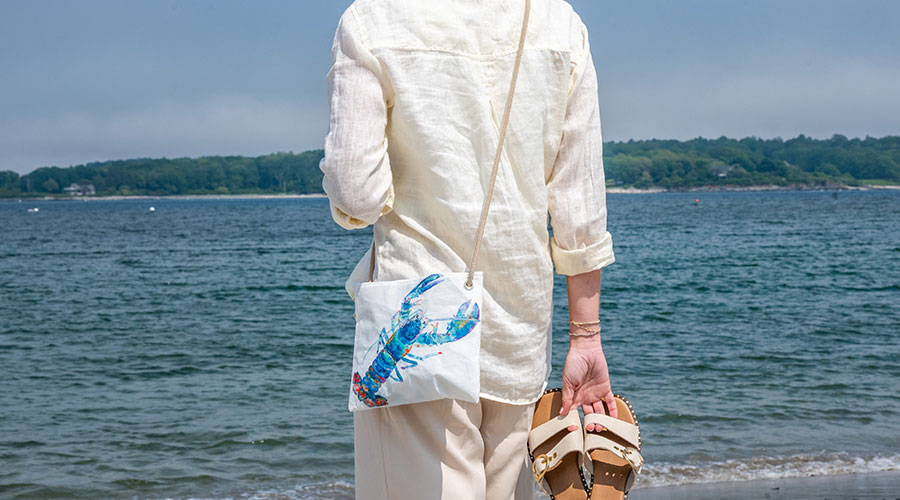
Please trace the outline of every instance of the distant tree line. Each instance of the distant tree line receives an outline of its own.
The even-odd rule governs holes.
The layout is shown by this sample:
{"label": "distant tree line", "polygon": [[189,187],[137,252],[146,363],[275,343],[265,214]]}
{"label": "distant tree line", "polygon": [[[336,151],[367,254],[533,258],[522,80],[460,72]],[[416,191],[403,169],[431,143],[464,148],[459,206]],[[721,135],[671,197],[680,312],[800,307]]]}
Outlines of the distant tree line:
{"label": "distant tree line", "polygon": [[322,149],[298,153],[279,153],[255,157],[231,156],[211,156],[196,158],[156,159],[135,159],[97,162],[65,168],[55,167],[42,167],[22,176],[10,171],[0,171],[0,196],[14,196],[32,193],[46,194],[63,193],[65,188],[74,185],[93,185],[97,195],[166,195],[191,194],[304,193],[320,193],[322,178],[318,163],[323,156]]}
{"label": "distant tree line", "polygon": [[[819,140],[801,136],[790,140],[749,138],[737,139],[647,140],[605,143],[604,148],[606,178],[609,185],[676,189],[712,185],[855,185],[867,183],[900,183],[900,136],[858,139],[836,135],[829,139]],[[96,195],[168,195],[185,194],[322,193],[322,172],[317,168],[324,151],[313,150],[300,153],[279,153],[256,157],[229,156],[165,159],[136,159],[98,162],[70,167],[43,167],[21,176],[11,171],[0,171],[0,197],[32,196],[65,193],[68,187],[92,185]]]}
{"label": "distant tree line", "polygon": [[666,140],[649,140],[605,143],[604,148],[604,164],[608,184],[639,187],[683,188],[712,185],[787,185],[798,184],[816,186],[832,184],[855,185],[870,183],[900,183],[900,135],[881,138],[849,139],[841,135],[834,135],[831,139],[817,140],[801,135],[791,140],[748,138],[738,140],[722,137],[718,139],[699,138],[686,141]]}

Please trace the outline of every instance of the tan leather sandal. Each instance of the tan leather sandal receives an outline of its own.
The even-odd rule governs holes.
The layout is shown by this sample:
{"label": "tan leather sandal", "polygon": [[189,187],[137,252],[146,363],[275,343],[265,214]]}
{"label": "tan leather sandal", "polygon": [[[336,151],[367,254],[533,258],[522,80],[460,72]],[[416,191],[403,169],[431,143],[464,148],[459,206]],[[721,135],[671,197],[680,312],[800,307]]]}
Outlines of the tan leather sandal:
{"label": "tan leather sandal", "polygon": [[[559,388],[546,391],[535,405],[532,427],[528,440],[528,451],[532,464],[532,472],[541,489],[553,500],[587,500],[589,488],[582,472],[584,445],[583,428],[577,410],[570,411],[565,417],[559,415],[562,404],[562,392]],[[571,424],[578,427],[574,432],[567,429]]]}
{"label": "tan leather sandal", "polygon": [[603,414],[593,413],[585,416],[584,428],[591,424],[601,431],[585,431],[584,437],[585,455],[591,457],[587,464],[592,469],[591,474],[590,500],[624,500],[632,486],[643,465],[640,430],[630,402],[620,395],[614,395],[619,415],[618,419]]}

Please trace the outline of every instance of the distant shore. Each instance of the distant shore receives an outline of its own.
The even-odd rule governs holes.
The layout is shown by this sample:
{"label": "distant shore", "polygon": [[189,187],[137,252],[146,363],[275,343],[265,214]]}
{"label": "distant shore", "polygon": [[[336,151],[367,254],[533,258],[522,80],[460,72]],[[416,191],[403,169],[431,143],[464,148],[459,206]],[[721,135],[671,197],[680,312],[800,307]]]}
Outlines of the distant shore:
{"label": "distant shore", "polygon": [[[607,194],[643,194],[685,192],[789,191],[832,191],[841,190],[856,191],[879,190],[900,190],[900,185],[866,185],[858,186],[836,185],[817,186],[805,185],[790,185],[786,186],[772,185],[757,185],[749,186],[727,185],[709,185],[683,188],[662,188],[606,187]],[[0,198],[0,201],[31,200],[52,200],[56,201],[75,200],[90,201],[174,199],[175,200],[216,199],[305,199],[326,198],[325,194],[300,194],[261,193],[257,194],[197,194],[175,195],[117,195],[95,196],[64,196],[58,195],[38,197]]]}
{"label": "distant shore", "polygon": [[727,185],[709,185],[702,186],[679,188],[661,188],[607,187],[606,192],[610,194],[643,194],[669,192],[720,192],[743,191],[820,191],[847,190],[860,191],[881,189],[894,190],[900,190],[900,185],[864,185],[860,186],[834,185],[817,186],[811,185],[790,185],[786,186],[774,185],[753,185],[749,186]]}
{"label": "distant shore", "polygon": [[170,200],[219,199],[292,199],[325,198],[325,194],[192,194],[188,195],[119,195],[97,196],[55,196],[8,198],[0,199],[0,201],[28,200],[32,201],[37,200],[43,200],[64,201],[71,200],[88,201],[133,200],[159,200],[163,199]]}

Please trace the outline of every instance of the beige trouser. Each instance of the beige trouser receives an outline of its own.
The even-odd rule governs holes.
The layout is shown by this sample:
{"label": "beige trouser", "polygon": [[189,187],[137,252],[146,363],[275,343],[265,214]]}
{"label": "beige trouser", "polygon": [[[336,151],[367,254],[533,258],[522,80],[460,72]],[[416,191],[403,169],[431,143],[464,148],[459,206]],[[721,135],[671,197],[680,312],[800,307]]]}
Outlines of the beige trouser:
{"label": "beige trouser", "polygon": [[464,500],[529,500],[533,498],[534,482],[531,478],[526,449],[527,437],[534,405],[511,405],[483,399],[477,404],[445,400],[360,411],[354,414],[356,500],[436,500],[441,499]]}

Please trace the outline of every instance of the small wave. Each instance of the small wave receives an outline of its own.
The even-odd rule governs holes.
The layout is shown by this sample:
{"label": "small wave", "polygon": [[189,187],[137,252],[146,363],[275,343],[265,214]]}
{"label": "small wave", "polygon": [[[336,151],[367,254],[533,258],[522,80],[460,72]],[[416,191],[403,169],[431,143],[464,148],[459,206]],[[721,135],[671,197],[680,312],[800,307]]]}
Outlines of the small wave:
{"label": "small wave", "polygon": [[842,290],[862,292],[876,292],[891,291],[900,290],[900,285],[885,285],[887,286],[875,287],[865,287],[843,286],[838,288]]}
{"label": "small wave", "polygon": [[[848,454],[823,454],[817,454],[782,457],[763,457],[715,462],[700,462],[690,464],[649,463],[644,468],[635,487],[644,488],[718,482],[733,482],[787,478],[855,474],[900,470],[900,455],[876,455],[856,456]],[[345,482],[337,481],[296,486],[292,488],[270,489],[253,492],[230,493],[214,497],[167,498],[159,500],[349,500],[354,498],[354,485]]]}
{"label": "small wave", "polygon": [[674,423],[687,422],[696,423],[703,422],[707,423],[728,422],[732,422],[741,423],[749,421],[751,419],[740,417],[731,417],[712,415],[699,415],[679,413],[665,413],[667,414],[652,415],[642,418],[641,423]]}
{"label": "small wave", "polygon": [[689,464],[647,463],[635,487],[654,487],[727,481],[731,482],[757,480],[867,473],[900,470],[900,455],[853,455],[842,453],[824,453],[811,455],[799,455],[784,457],[760,457],[748,459]]}
{"label": "small wave", "polygon": [[40,447],[46,445],[46,443],[40,441],[32,440],[25,440],[23,441],[12,441],[3,443],[3,445],[13,448],[19,448]]}
{"label": "small wave", "polygon": [[[237,493],[232,496],[213,497],[191,497],[177,500],[353,500],[354,496],[354,485],[339,481],[337,482],[312,484],[308,485],[299,485],[293,488],[265,490],[256,492]],[[159,500],[176,500],[173,497]]]}
{"label": "small wave", "polygon": [[250,291],[261,291],[265,292],[276,291],[322,291],[339,290],[343,289],[343,286],[315,285],[304,285],[288,284],[290,285],[274,286],[249,286],[245,288]]}
{"label": "small wave", "polygon": [[281,439],[277,438],[266,438],[253,440],[249,441],[233,439],[225,439],[208,446],[204,447],[204,449],[211,449],[232,447],[241,446],[266,447],[275,447],[284,446],[296,442],[302,442],[306,440],[306,438],[301,436],[293,436]]}

